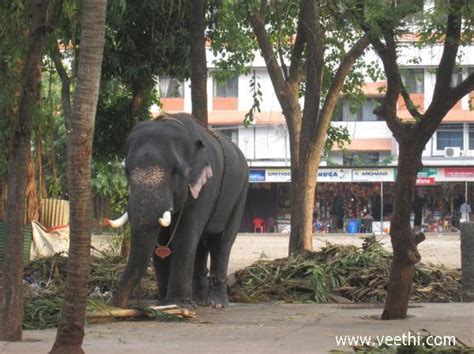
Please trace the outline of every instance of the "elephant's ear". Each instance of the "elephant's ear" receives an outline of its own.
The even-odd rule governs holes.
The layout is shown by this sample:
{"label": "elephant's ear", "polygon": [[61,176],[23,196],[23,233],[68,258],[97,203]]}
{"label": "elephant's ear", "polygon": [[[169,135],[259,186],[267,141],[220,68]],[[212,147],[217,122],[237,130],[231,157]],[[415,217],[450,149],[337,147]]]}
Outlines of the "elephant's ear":
{"label": "elephant's ear", "polygon": [[195,155],[192,169],[190,179],[189,189],[193,198],[197,199],[203,186],[206,184],[207,180],[213,176],[213,172],[208,159],[203,142],[200,140],[195,141]]}

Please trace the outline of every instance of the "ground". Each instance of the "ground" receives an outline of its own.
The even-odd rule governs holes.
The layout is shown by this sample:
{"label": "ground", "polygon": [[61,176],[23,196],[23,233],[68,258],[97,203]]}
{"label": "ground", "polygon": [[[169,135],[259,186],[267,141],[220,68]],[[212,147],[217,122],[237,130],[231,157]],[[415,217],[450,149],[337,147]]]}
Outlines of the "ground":
{"label": "ground", "polygon": [[[88,353],[123,353],[134,352],[147,353],[166,352],[199,353],[326,353],[330,350],[350,350],[349,346],[337,346],[335,336],[370,336],[385,335],[396,336],[427,329],[434,335],[456,336],[468,345],[474,345],[474,307],[470,304],[415,304],[409,309],[410,318],[406,320],[381,321],[376,318],[381,314],[381,306],[363,305],[263,304],[232,304],[227,310],[199,309],[197,319],[187,323],[133,322],[121,322],[87,326],[87,332],[83,348]],[[239,235],[231,256],[230,273],[262,258],[273,258],[287,256],[288,235]],[[444,264],[450,267],[460,267],[459,235],[440,235],[431,234],[419,248],[424,262]],[[24,331],[25,342],[11,343],[0,342],[0,353],[45,353],[51,349],[56,331],[52,329],[41,331]],[[362,241],[356,236],[323,235],[314,238],[315,249],[328,241],[336,243],[358,244]],[[381,237],[381,242],[389,247],[389,237]]]}

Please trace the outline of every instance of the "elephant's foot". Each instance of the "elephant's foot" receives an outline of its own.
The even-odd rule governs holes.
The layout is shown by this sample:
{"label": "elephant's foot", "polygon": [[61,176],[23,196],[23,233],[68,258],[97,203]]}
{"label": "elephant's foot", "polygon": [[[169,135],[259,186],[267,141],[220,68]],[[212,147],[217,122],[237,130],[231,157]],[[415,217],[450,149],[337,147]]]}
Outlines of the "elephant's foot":
{"label": "elephant's foot", "polygon": [[227,292],[227,284],[226,280],[218,280],[214,278],[210,278],[210,288],[209,303],[211,307],[219,308],[228,307],[229,303]]}
{"label": "elephant's foot", "polygon": [[207,275],[205,275],[197,279],[194,279],[193,286],[193,298],[197,303],[198,305],[203,306],[208,306],[209,304],[209,288],[210,284]]}
{"label": "elephant's foot", "polygon": [[195,310],[197,307],[197,303],[193,300],[189,298],[182,298],[184,299],[176,298],[168,298],[162,303],[160,304],[165,305],[177,305],[178,307],[190,310]]}
{"label": "elephant's foot", "polygon": [[118,292],[114,294],[112,300],[112,305],[119,308],[127,308],[128,306],[128,300],[129,300],[128,296],[127,296],[122,293]]}

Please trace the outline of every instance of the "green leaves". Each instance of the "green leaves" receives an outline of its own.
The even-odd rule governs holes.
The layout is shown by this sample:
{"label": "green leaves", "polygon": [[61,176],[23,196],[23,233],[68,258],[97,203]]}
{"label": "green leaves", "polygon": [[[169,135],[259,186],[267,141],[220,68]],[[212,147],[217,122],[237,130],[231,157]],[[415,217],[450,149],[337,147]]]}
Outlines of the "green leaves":
{"label": "green leaves", "polygon": [[324,156],[328,156],[330,151],[331,151],[335,144],[340,148],[343,149],[346,144],[351,142],[350,134],[347,127],[342,126],[330,125],[327,132],[327,137],[324,146]]}
{"label": "green leaves", "polygon": [[255,69],[249,84],[252,94],[253,101],[253,105],[245,115],[244,122],[245,127],[249,127],[250,125],[255,124],[255,112],[261,112],[260,104],[262,101],[262,93],[260,84],[257,80]]}
{"label": "green leaves", "polygon": [[128,198],[128,185],[122,161],[116,159],[116,160],[106,162],[95,160],[93,164],[93,170],[92,187],[95,193],[105,197],[109,197],[111,201],[111,205],[113,212],[122,213],[126,206]]}

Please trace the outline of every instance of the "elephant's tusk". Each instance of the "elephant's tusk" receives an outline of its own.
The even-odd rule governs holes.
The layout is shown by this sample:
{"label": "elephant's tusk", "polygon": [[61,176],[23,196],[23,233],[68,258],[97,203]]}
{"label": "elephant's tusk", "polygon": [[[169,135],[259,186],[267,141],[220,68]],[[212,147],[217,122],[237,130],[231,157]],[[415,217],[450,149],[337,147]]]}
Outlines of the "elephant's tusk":
{"label": "elephant's tusk", "polygon": [[121,217],[115,220],[108,220],[108,224],[113,228],[118,228],[123,226],[127,223],[128,219],[128,214],[126,211]]}
{"label": "elephant's tusk", "polygon": [[159,221],[160,225],[164,227],[168,227],[171,223],[171,215],[170,211],[165,211],[163,214],[162,218],[159,219]]}

